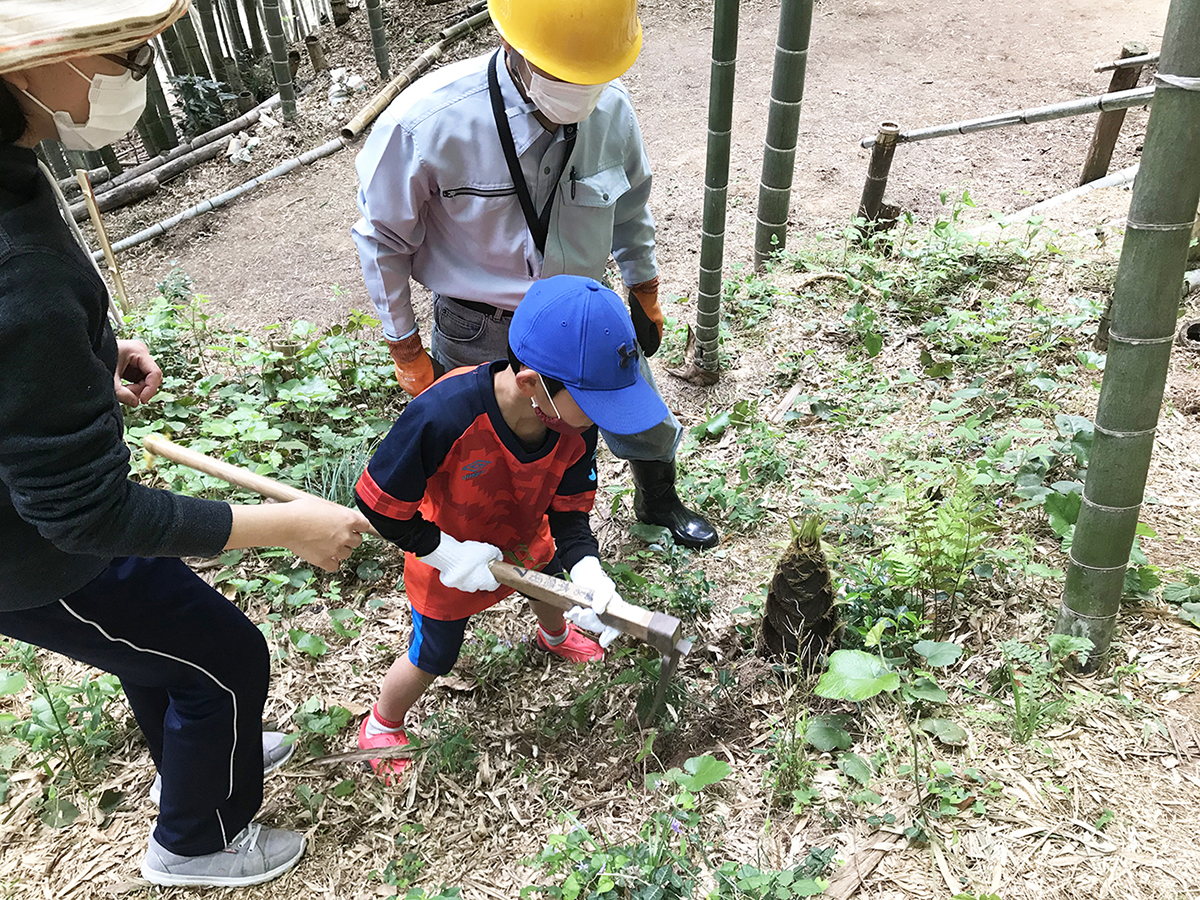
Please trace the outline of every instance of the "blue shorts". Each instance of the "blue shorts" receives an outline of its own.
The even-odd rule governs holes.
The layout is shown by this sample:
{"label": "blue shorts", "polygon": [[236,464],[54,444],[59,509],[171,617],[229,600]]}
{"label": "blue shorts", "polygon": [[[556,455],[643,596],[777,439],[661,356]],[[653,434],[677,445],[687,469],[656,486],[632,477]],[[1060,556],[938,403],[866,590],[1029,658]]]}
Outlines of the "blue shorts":
{"label": "blue shorts", "polygon": [[[413,627],[408,652],[409,661],[421,671],[437,676],[448,675],[458,658],[470,617],[453,620],[439,620],[428,617],[411,608],[411,614]],[[562,565],[556,553],[543,569],[543,573],[561,577],[563,573]]]}

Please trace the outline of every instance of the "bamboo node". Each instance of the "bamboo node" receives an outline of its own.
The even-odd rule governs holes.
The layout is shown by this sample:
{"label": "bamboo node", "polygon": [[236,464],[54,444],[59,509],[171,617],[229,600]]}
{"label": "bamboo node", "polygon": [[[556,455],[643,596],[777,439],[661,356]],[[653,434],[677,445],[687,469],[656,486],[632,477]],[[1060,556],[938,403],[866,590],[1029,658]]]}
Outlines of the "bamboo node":
{"label": "bamboo node", "polygon": [[1110,437],[1123,438],[1132,438],[1155,434],[1157,430],[1156,426],[1151,428],[1135,431],[1118,431],[1106,428],[1098,424],[1094,424],[1094,431],[1104,434]]}

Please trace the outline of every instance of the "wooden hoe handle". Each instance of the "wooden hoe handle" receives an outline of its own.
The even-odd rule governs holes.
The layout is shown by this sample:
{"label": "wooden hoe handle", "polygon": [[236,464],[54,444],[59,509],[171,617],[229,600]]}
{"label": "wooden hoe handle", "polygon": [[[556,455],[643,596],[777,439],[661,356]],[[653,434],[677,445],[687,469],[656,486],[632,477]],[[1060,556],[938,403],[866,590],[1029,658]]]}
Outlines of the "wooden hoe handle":
{"label": "wooden hoe handle", "polygon": [[[149,452],[274,500],[285,502],[314,496],[270,478],[178,445],[161,435],[147,435],[143,440],[144,447]],[[623,633],[649,644],[665,655],[673,653],[682,636],[682,625],[678,618],[657,612],[653,612],[621,600],[613,600],[600,616],[601,621]],[[593,599],[591,591],[552,576],[507,563],[494,561],[490,565],[491,572],[498,582],[527,596],[566,611],[576,606],[591,607]]]}

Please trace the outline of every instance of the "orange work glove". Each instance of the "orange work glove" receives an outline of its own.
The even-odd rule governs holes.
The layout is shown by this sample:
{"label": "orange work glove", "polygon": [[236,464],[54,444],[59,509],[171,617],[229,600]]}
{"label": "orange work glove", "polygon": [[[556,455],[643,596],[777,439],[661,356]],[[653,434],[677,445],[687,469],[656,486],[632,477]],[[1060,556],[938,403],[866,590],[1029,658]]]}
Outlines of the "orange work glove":
{"label": "orange work glove", "polygon": [[431,358],[422,346],[420,335],[415,333],[398,341],[388,341],[389,350],[395,365],[395,374],[400,387],[407,393],[414,398],[431,385],[435,380],[434,366]]}
{"label": "orange work glove", "polygon": [[629,306],[638,342],[647,357],[652,356],[658,349],[662,341],[664,318],[658,299],[659,281],[657,277],[629,288]]}

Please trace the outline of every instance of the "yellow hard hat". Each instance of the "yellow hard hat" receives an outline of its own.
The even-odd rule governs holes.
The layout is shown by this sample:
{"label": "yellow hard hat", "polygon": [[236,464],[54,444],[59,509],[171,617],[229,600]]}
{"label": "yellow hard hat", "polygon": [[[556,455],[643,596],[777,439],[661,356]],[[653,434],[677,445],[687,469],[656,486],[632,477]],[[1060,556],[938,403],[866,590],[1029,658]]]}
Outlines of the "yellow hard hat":
{"label": "yellow hard hat", "polygon": [[503,39],[531,63],[554,77],[577,84],[600,84],[619,77],[634,63],[641,49],[642,31],[635,0],[489,0],[488,6],[493,22]]}

